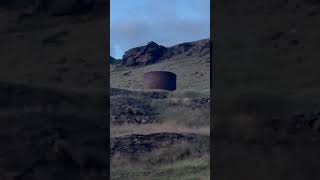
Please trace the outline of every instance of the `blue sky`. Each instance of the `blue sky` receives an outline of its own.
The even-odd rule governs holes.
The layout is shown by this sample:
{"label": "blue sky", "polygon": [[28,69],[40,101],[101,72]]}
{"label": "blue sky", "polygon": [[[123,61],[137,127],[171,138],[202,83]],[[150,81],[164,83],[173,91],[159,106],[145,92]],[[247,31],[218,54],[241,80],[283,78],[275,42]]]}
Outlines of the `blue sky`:
{"label": "blue sky", "polygon": [[149,42],[153,41],[161,45],[170,46],[181,43],[208,38],[210,37],[210,0],[111,0],[110,8],[111,12],[110,19],[110,43],[111,47],[110,51],[112,56],[116,58],[121,58],[124,52],[134,47],[145,45]]}

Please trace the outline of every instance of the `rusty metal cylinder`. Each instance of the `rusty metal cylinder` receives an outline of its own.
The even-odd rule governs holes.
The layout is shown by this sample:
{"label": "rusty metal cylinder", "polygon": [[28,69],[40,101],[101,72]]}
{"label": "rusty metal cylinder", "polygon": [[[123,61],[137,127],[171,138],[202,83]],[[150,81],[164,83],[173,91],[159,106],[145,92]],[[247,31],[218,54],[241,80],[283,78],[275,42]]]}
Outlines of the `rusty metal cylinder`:
{"label": "rusty metal cylinder", "polygon": [[176,74],[166,71],[152,71],[144,74],[144,89],[159,89],[168,90],[172,91],[176,89]]}

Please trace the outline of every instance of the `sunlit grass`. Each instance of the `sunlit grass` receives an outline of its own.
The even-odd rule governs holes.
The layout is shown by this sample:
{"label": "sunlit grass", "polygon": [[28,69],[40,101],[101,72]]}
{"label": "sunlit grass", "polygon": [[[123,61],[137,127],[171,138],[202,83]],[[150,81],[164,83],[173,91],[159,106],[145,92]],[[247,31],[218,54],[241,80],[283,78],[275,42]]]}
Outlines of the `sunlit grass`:
{"label": "sunlit grass", "polygon": [[210,160],[208,156],[194,159],[183,160],[170,164],[156,166],[152,166],[152,168],[143,168],[143,166],[138,166],[132,167],[111,169],[111,176],[113,180],[127,179],[136,180],[147,180],[145,179],[152,180],[210,180]]}

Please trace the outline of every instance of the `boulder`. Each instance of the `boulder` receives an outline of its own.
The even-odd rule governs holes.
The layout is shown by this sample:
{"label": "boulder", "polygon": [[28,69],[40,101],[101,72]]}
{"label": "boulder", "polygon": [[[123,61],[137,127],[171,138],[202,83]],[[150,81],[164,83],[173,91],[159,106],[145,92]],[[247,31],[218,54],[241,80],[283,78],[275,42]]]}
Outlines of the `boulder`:
{"label": "boulder", "polygon": [[167,48],[156,43],[152,41],[147,44],[146,46],[142,46],[130,49],[131,50],[126,51],[122,59],[122,65],[127,66],[132,66],[147,65],[151,64],[177,56],[182,57],[188,56],[197,57],[204,57],[208,59],[208,62],[210,62],[210,39],[204,39],[197,41],[184,43],[173,46]]}

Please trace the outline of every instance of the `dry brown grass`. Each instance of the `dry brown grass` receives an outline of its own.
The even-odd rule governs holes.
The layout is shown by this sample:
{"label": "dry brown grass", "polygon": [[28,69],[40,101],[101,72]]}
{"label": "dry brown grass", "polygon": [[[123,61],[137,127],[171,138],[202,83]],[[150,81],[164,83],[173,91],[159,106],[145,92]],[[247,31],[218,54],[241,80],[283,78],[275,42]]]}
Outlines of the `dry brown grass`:
{"label": "dry brown grass", "polygon": [[210,162],[209,164],[210,157],[208,153],[202,153],[203,147],[185,143],[181,143],[165,148],[159,149],[150,153],[143,154],[140,159],[133,159],[128,156],[122,155],[116,155],[112,157],[111,162],[111,179],[117,180],[124,179],[142,180],[143,179],[168,180],[190,180],[201,179],[205,180],[210,179]]}
{"label": "dry brown grass", "polygon": [[[177,58],[170,59],[154,64],[134,69],[126,70],[115,71],[113,66],[110,66],[110,85],[115,88],[124,88],[139,89],[143,89],[143,74],[150,71],[161,70],[170,71],[177,74],[177,90],[187,90],[185,89],[197,90],[210,89],[210,65],[205,58],[187,57],[175,57]],[[129,71],[131,75],[126,75]]]}
{"label": "dry brown grass", "polygon": [[187,98],[177,99],[171,99],[173,98],[165,100],[156,102],[154,101],[152,105],[156,110],[159,114],[159,116],[160,122],[165,123],[174,124],[177,126],[187,127],[192,128],[209,127],[210,125],[210,108],[209,106],[205,107],[189,107],[190,103],[191,103],[191,99]]}
{"label": "dry brown grass", "polygon": [[[182,90],[169,93],[169,98],[163,99],[153,99],[151,102],[151,108],[152,106],[157,114],[158,112],[159,124],[144,124],[134,125],[134,124],[118,126],[116,125],[111,126],[110,136],[118,136],[130,134],[144,134],[162,132],[189,132],[201,134],[210,134],[210,106],[206,105],[196,105],[192,104],[193,98],[200,98],[209,96],[209,92],[205,90]],[[132,92],[150,92],[142,90],[129,91]],[[149,98],[147,97],[139,96],[139,98]]]}
{"label": "dry brown grass", "polygon": [[[146,134],[166,132],[181,133],[193,133],[201,135],[210,136],[210,106],[206,105],[193,104],[193,98],[206,98],[210,96],[210,65],[205,57],[186,57],[178,56],[152,65],[136,68],[128,68],[118,69],[114,66],[110,66],[110,84],[112,88],[117,88],[129,90],[130,92],[123,91],[116,95],[125,96],[133,96],[140,99],[146,99],[151,100],[151,106],[157,115],[160,123],[148,124],[139,124],[111,125],[110,132],[110,137],[116,137],[133,134]],[[111,158],[111,179],[117,180],[124,179],[131,179],[176,180],[196,180],[209,179],[210,175],[209,157],[208,153],[209,145],[205,143],[202,145],[190,143],[182,143],[169,147],[157,149],[149,153],[144,154],[140,157],[133,160],[125,155],[116,155]],[[145,72],[153,71],[155,70],[163,70],[173,72],[177,74],[177,90],[168,93],[168,98],[164,99],[158,99],[140,95],[138,94],[151,91],[143,89],[143,76]],[[207,153],[201,153],[204,149]]]}
{"label": "dry brown grass", "polygon": [[125,165],[117,168],[111,168],[111,179],[114,180],[130,179],[133,180],[143,180],[147,179],[158,180],[210,180],[210,167],[209,158],[205,157],[200,158],[195,158],[182,161],[177,161],[171,164],[152,166],[142,166],[136,163],[133,166],[132,163],[129,167],[126,163]]}
{"label": "dry brown grass", "polygon": [[180,160],[193,159],[191,158],[205,157],[203,156],[209,157],[209,149],[208,144],[204,144],[203,146],[198,144],[192,144],[184,142],[180,142],[178,143],[173,145],[169,147],[158,149],[154,151],[153,152],[142,156],[141,160],[146,163],[154,165],[164,164],[173,163],[176,161]]}

